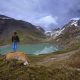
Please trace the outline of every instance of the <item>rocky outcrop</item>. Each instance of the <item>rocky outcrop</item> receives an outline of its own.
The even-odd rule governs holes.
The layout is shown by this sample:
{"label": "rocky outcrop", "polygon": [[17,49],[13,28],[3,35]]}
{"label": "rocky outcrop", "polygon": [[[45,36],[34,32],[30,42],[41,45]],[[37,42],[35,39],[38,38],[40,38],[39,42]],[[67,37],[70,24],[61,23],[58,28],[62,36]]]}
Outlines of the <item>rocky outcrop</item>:
{"label": "rocky outcrop", "polygon": [[29,64],[29,60],[27,54],[26,54],[22,52],[9,52],[11,53],[7,53],[6,56],[6,60],[8,61],[15,60],[22,61],[24,65],[28,65]]}

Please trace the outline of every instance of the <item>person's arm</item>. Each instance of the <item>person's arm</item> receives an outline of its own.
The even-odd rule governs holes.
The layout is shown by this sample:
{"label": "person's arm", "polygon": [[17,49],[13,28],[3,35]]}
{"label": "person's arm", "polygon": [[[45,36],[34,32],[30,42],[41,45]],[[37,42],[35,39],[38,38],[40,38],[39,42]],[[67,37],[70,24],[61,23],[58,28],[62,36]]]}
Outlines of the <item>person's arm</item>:
{"label": "person's arm", "polygon": [[18,36],[17,37],[17,41],[20,42],[20,40]]}
{"label": "person's arm", "polygon": [[13,35],[12,37],[12,43],[13,41]]}

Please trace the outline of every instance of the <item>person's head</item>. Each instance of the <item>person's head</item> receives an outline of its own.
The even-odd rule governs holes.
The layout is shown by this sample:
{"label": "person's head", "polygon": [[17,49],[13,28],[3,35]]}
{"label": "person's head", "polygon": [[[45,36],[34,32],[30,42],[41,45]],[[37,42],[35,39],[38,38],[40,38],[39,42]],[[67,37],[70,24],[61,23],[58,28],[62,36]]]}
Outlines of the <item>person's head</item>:
{"label": "person's head", "polygon": [[17,32],[14,32],[14,35],[17,35]]}

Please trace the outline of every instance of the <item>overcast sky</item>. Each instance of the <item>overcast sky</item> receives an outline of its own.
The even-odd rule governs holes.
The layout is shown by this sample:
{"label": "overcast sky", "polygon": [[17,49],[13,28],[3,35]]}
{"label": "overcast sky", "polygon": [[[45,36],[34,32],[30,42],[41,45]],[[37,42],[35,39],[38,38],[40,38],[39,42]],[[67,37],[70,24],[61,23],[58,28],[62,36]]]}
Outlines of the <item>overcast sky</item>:
{"label": "overcast sky", "polygon": [[38,25],[39,27],[39,25],[46,29],[47,30],[49,30],[50,26],[52,28],[60,27],[64,27],[62,26],[67,23],[71,18],[75,18],[80,17],[80,0],[0,0],[0,14],[6,15],[14,18],[24,20],[32,23],[33,24]]}

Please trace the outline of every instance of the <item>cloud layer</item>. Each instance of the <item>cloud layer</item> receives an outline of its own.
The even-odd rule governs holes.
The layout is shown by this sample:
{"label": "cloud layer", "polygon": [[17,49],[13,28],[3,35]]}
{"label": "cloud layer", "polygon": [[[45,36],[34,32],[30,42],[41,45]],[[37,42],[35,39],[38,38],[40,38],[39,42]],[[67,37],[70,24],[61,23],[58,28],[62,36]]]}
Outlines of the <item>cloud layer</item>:
{"label": "cloud layer", "polygon": [[47,30],[51,28],[49,28],[51,23],[52,24],[54,25],[52,26],[53,28],[56,27],[61,27],[72,18],[75,17],[80,17],[80,0],[57,0],[59,1],[55,0],[0,0],[0,14],[3,14],[17,19],[21,19],[27,21],[28,21],[36,25],[37,25],[41,26]]}

